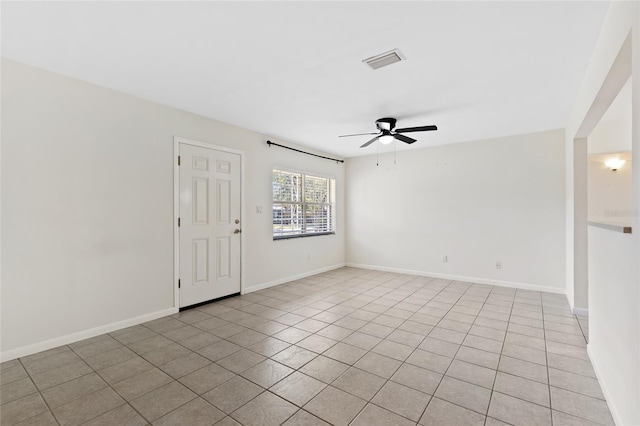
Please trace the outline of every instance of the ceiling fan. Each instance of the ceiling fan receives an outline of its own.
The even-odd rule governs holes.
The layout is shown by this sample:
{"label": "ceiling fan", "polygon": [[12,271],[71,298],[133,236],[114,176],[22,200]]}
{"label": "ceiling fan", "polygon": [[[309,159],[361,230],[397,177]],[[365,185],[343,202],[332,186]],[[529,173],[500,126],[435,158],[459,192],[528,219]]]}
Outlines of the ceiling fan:
{"label": "ceiling fan", "polygon": [[376,135],[375,137],[361,146],[361,148],[367,147],[369,145],[378,140],[383,144],[389,144],[395,139],[399,140],[408,144],[416,143],[416,139],[411,138],[402,134],[403,133],[413,132],[432,131],[437,130],[437,126],[433,125],[395,129],[396,122],[396,118],[381,118],[376,121],[376,126],[379,132],[375,133],[367,133],[344,135],[338,137],[346,137],[366,135]]}

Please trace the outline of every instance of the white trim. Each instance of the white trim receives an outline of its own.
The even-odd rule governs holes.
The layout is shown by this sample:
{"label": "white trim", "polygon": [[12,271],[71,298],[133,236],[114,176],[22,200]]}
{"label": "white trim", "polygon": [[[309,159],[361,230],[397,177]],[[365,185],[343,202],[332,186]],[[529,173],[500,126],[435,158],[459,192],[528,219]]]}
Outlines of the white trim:
{"label": "white trim", "polygon": [[336,179],[336,175],[327,173],[317,172],[308,170],[299,169],[295,167],[285,166],[273,166],[271,171],[276,170],[292,173],[308,175],[308,176],[315,177],[330,179]]}
{"label": "white trim", "polygon": [[287,277],[282,278],[268,282],[257,284],[247,288],[245,288],[242,294],[245,294],[268,288],[289,282],[299,279],[305,278],[311,276],[321,273],[341,268],[346,266],[344,262],[326,267]]}
{"label": "white trim", "polygon": [[602,375],[599,370],[596,362],[595,362],[590,349],[591,345],[587,344],[587,353],[602,391],[614,421],[616,425],[622,425],[623,423],[614,403],[609,390],[605,381],[604,380]]}
{"label": "white trim", "polygon": [[190,139],[178,136],[174,136],[174,144],[181,143],[195,146],[210,149],[214,149],[220,151],[236,154],[243,156],[244,152],[243,151],[230,148],[223,146],[213,144]]}
{"label": "white trim", "polygon": [[0,353],[0,362],[4,362],[61,346],[69,344],[118,330],[150,321],[163,317],[174,314],[178,312],[178,308],[170,308],[104,325],[81,331],[41,342],[21,347]]}
{"label": "white trim", "polygon": [[575,315],[584,316],[588,316],[588,308],[582,308],[574,307],[572,310],[573,314]]}
{"label": "white trim", "polygon": [[[576,309],[573,302],[574,302],[573,297],[569,297],[569,293],[567,291],[566,297],[567,295],[567,301],[569,305],[571,311],[575,314],[575,309]],[[574,284],[575,286],[575,283]]]}
{"label": "white trim", "polygon": [[[240,155],[240,215],[241,225],[245,224],[245,204],[244,200],[245,194],[245,157],[243,151],[177,136],[174,136],[174,218],[173,222],[174,234],[173,244],[174,248],[174,307],[179,310],[179,291],[178,284],[180,268],[179,267],[180,256],[179,249],[179,229],[177,221],[179,216],[179,208],[180,204],[179,195],[179,168],[178,164],[179,148],[179,144],[185,144]],[[241,241],[240,264],[240,292],[244,293],[245,262],[245,234],[241,232],[240,237]]]}
{"label": "white trim", "polygon": [[553,287],[517,282],[496,280],[483,278],[438,273],[398,268],[350,263],[346,263],[346,267],[350,267],[407,274],[460,281],[467,282],[513,288],[546,292],[560,294],[565,294],[566,289],[561,287]]}
{"label": "white trim", "polygon": [[180,205],[179,196],[180,191],[179,184],[179,168],[178,164],[179,152],[179,138],[174,136],[174,156],[173,161],[174,177],[173,175],[174,185],[173,193],[174,197],[173,232],[174,263],[173,268],[174,274],[174,308],[179,309],[179,290],[178,283],[180,270],[179,265],[180,256],[179,255],[179,245],[180,240],[179,229],[177,222],[180,214],[179,209]]}

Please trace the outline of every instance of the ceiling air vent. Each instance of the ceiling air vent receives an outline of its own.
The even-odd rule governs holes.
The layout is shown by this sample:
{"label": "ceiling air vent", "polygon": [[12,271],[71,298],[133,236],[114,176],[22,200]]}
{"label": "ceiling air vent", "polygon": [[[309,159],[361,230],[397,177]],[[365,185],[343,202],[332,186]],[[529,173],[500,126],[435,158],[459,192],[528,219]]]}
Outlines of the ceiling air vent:
{"label": "ceiling air vent", "polygon": [[398,49],[394,49],[394,50],[366,59],[363,62],[369,66],[374,70],[387,66],[400,61],[405,60],[404,56]]}

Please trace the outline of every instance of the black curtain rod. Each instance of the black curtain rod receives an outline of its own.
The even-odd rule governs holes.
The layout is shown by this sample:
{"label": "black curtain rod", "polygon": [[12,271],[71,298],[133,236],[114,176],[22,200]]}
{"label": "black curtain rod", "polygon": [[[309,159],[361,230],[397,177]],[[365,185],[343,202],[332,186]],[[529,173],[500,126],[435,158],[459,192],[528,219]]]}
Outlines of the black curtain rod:
{"label": "black curtain rod", "polygon": [[333,161],[335,161],[338,163],[344,163],[344,160],[337,159],[319,155],[312,153],[300,150],[282,145],[268,141],[267,140],[266,144],[270,147],[273,145],[287,149],[305,154]]}

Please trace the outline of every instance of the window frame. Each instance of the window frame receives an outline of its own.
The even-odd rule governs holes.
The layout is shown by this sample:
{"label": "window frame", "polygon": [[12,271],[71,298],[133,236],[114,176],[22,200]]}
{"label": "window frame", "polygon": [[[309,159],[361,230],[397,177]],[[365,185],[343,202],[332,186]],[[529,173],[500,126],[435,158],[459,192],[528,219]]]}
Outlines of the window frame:
{"label": "window frame", "polygon": [[[276,167],[272,169],[272,237],[274,241],[290,239],[311,237],[329,235],[335,235],[336,226],[335,221],[336,212],[335,199],[336,186],[334,177],[302,171]],[[300,206],[302,221],[301,231],[295,234],[279,235],[275,234],[273,226],[273,213],[275,204],[282,205]],[[299,201],[280,201],[274,199],[273,178],[276,172],[295,174],[300,176],[300,184],[301,188]],[[307,232],[307,219],[305,214],[307,206],[327,206],[329,213],[328,218],[330,230],[321,232]],[[324,203],[312,202],[306,202],[306,177],[325,179],[327,180],[328,188],[328,202]]]}

